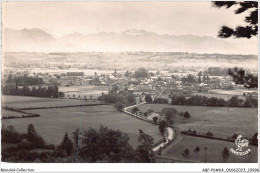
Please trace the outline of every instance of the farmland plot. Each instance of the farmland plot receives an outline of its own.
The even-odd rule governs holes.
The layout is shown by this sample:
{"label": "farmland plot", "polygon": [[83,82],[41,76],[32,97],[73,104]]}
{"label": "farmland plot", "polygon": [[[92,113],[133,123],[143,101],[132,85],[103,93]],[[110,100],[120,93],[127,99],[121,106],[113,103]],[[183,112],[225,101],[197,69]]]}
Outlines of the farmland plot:
{"label": "farmland plot", "polygon": [[99,103],[98,101],[94,100],[93,101],[89,100],[85,101],[86,100],[68,99],[64,99],[48,98],[36,97],[18,96],[9,96],[3,95],[2,98],[2,106],[7,106],[17,108],[21,108],[42,107],[46,107],[65,106],[75,105],[88,104]]}
{"label": "farmland plot", "polygon": [[12,111],[8,110],[2,109],[1,114],[2,118],[5,117],[21,117],[22,115],[22,113]]}
{"label": "farmland plot", "polygon": [[258,108],[241,108],[213,107],[191,106],[179,106],[163,104],[145,104],[139,106],[140,112],[145,112],[149,109],[153,109],[156,112],[161,112],[162,109],[166,107],[173,107],[177,109],[177,111],[187,111],[191,114],[191,118],[187,120],[188,119],[178,117],[174,124],[178,126],[182,131],[191,129],[201,133],[205,133],[209,131],[213,133],[214,136],[225,138],[230,137],[236,133],[241,135],[244,137],[251,138],[258,129],[257,121],[258,122],[257,116]]}
{"label": "farmland plot", "polygon": [[[205,162],[205,152],[204,147],[207,147],[206,156],[206,162],[209,163],[223,163],[222,150],[223,152],[224,147],[227,147],[229,151],[230,149],[231,148],[236,149],[237,147],[234,142],[230,142],[215,140],[202,138],[189,136],[184,135],[182,141],[174,146],[166,153],[161,157],[163,157],[180,160],[185,160],[195,162]],[[258,147],[250,145],[245,149],[250,149],[252,153],[242,156],[234,155],[233,153],[229,152],[230,156],[226,162],[229,163],[255,163],[257,162],[258,152]],[[189,149],[190,153],[188,158],[184,158],[182,155],[183,150],[186,150],[184,149]],[[200,148],[198,155],[194,152],[194,148],[198,147],[197,146]]]}
{"label": "farmland plot", "polygon": [[52,144],[59,145],[62,140],[65,133],[68,132],[70,136],[76,129],[80,129],[80,125],[84,131],[91,127],[94,128],[99,128],[100,124],[106,126],[115,130],[120,130],[128,134],[130,138],[130,143],[133,147],[137,147],[138,144],[137,139],[139,135],[139,129],[142,129],[146,133],[150,135],[154,138],[154,143],[162,139],[162,137],[158,130],[158,126],[140,120],[118,111],[112,106],[108,105],[102,105],[104,106],[97,105],[99,106],[78,107],[47,109],[27,110],[28,112],[37,113],[42,116],[37,118],[23,119],[16,120],[14,119],[10,119],[2,120],[2,124],[7,125],[13,125],[18,132],[26,132],[27,125],[31,123],[34,124],[36,131],[45,139],[47,143]]}

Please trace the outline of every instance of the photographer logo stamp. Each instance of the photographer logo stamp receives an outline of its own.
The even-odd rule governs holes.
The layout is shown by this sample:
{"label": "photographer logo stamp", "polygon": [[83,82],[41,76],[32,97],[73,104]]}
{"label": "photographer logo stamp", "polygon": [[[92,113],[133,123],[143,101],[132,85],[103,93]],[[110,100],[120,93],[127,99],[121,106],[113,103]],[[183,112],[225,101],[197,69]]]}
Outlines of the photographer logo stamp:
{"label": "photographer logo stamp", "polygon": [[244,151],[243,152],[243,148],[248,147],[249,143],[250,142],[246,139],[242,139],[242,137],[240,134],[235,141],[236,146],[237,144],[237,149],[234,150],[232,147],[230,150],[230,152],[234,153],[233,154],[242,156],[247,154],[251,152],[251,151],[252,150],[248,149]]}

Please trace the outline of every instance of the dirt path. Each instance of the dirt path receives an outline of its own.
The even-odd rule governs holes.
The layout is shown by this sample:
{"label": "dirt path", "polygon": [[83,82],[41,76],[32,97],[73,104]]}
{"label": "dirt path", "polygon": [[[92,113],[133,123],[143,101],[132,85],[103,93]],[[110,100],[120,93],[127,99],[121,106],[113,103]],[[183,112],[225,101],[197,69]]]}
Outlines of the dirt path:
{"label": "dirt path", "polygon": [[163,142],[154,147],[153,150],[155,152],[159,150],[160,148],[164,148],[167,144],[173,140],[175,136],[175,132],[174,132],[173,128],[169,127],[167,127],[168,134],[167,139],[169,139],[165,142]]}
{"label": "dirt path", "polygon": [[175,131],[173,141],[162,150],[162,155],[166,154],[173,146],[179,143],[182,139],[182,134],[179,132],[181,132],[179,127],[174,127],[174,133]]}
{"label": "dirt path", "polygon": [[[154,152],[158,151],[161,147],[162,148],[166,147],[168,143],[175,139],[175,132],[173,128],[171,127],[167,127],[168,134],[167,139],[167,141],[166,142],[162,142],[155,146],[153,149]],[[131,115],[136,117],[145,121],[146,121],[150,122],[149,121],[143,118],[131,113],[132,112],[127,111],[127,109],[135,107],[146,103],[147,102],[142,102],[142,103],[135,105],[130,106],[125,108],[123,108],[123,112],[124,112]]]}

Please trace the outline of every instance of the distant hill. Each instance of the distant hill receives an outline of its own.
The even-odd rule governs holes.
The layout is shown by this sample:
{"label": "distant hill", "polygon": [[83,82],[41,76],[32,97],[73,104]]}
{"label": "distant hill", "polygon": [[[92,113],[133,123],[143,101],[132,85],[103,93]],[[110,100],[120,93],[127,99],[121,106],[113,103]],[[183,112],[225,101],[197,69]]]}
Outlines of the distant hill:
{"label": "distant hill", "polygon": [[34,28],[32,29],[25,29],[21,30],[5,29],[3,31],[3,49],[6,51],[47,51],[53,47],[57,47],[60,43],[50,34],[49,34],[42,30],[40,29]]}
{"label": "distant hill", "polygon": [[103,32],[85,35],[77,32],[63,36],[63,37],[56,38],[50,34],[40,29],[34,28],[32,29],[15,30],[11,29],[4,29],[3,36],[4,51],[32,51],[39,52],[62,51],[108,51],[112,52],[123,51],[163,51],[185,52],[210,53],[244,54],[256,53],[257,47],[257,42],[255,42],[255,47],[253,47],[248,44],[244,44],[242,38],[240,43],[222,39],[218,39],[207,36],[203,37],[191,35],[160,35],[156,33],[143,30],[127,30],[121,33],[116,33],[112,32],[108,33]]}

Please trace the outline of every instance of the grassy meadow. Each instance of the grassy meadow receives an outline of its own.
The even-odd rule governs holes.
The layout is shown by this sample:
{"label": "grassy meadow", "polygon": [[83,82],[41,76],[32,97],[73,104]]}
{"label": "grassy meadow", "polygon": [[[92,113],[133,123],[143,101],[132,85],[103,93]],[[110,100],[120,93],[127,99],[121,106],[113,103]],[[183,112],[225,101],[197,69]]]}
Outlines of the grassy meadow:
{"label": "grassy meadow", "polygon": [[62,106],[77,105],[86,104],[99,103],[98,101],[94,100],[90,100],[84,101],[86,100],[68,99],[64,99],[48,98],[38,97],[20,96],[15,96],[5,95],[3,96],[2,97],[2,106],[7,106],[17,108],[28,108],[35,107],[33,108],[44,107],[49,107]]}
{"label": "grassy meadow", "polygon": [[232,136],[235,133],[240,134],[244,137],[251,138],[254,134],[254,133],[258,131],[258,113],[257,115],[258,109],[256,108],[241,108],[213,107],[191,106],[179,106],[163,104],[144,104],[139,106],[140,112],[146,112],[149,108],[157,112],[161,112],[162,109],[166,107],[174,107],[178,112],[184,111],[188,111],[192,117],[190,119],[186,119],[182,117],[176,116],[175,120],[174,125],[178,126],[182,131],[191,129],[201,133],[205,133],[209,131],[213,133],[214,136],[225,138]]}
{"label": "grassy meadow", "polygon": [[[26,110],[27,112],[36,113],[40,114],[40,117],[34,118],[12,119],[6,119],[2,120],[2,124],[6,126],[9,125],[13,125],[18,132],[26,132],[27,127],[30,123],[34,124],[36,131],[45,139],[47,143],[52,144],[59,145],[62,140],[65,133],[68,132],[70,136],[78,127],[79,130],[81,125],[82,130],[86,130],[91,127],[94,128],[98,128],[102,125],[106,126],[115,130],[120,130],[128,134],[130,138],[130,144],[135,148],[138,144],[137,139],[139,135],[139,129],[141,129],[146,133],[150,135],[154,138],[154,143],[162,139],[157,126],[147,122],[141,121],[140,120],[121,112],[118,112],[113,106],[107,105],[99,106],[76,107],[62,108],[48,109],[44,109]],[[19,96],[16,103],[17,105],[20,100],[20,106],[23,107],[27,104],[32,104],[35,106],[41,107],[43,105],[42,103],[46,104],[45,99],[33,99],[36,101],[31,100],[31,103],[27,103],[27,100],[23,101]],[[48,105],[56,105],[56,102],[49,102]],[[78,100],[69,100],[69,102],[75,101],[78,102]],[[25,99],[29,99],[26,96]],[[9,100],[9,104],[12,105],[10,102]],[[66,102],[67,101],[61,100],[62,101]]]}
{"label": "grassy meadow", "polygon": [[[223,152],[224,147],[227,147],[229,151],[230,149],[231,148],[236,149],[237,147],[234,142],[230,142],[215,140],[202,138],[183,135],[181,142],[175,145],[166,153],[161,157],[163,157],[175,159],[180,159],[189,161],[194,162],[205,162],[205,152],[204,147],[207,147],[206,154],[206,162],[209,163],[223,163],[222,150]],[[245,151],[246,149],[250,149],[251,153],[243,156],[239,156],[232,154],[234,153],[229,152],[230,156],[226,162],[229,163],[255,163],[257,162],[258,152],[258,147],[250,145],[242,150]],[[189,149],[190,153],[188,158],[184,158],[182,155],[183,150],[186,150],[184,149]],[[194,148],[198,147],[197,146],[200,148],[198,155],[194,152]]]}

